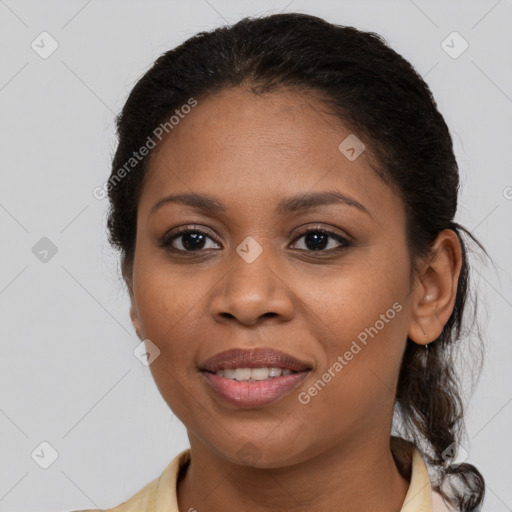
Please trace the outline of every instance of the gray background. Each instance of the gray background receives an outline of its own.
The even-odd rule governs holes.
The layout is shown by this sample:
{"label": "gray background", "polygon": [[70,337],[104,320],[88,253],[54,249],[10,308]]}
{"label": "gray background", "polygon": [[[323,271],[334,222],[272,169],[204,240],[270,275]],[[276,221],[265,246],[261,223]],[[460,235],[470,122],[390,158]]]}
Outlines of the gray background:
{"label": "gray background", "polygon": [[[158,55],[196,33],[249,15],[296,10],[317,15],[333,22],[378,32],[425,77],[452,132],[461,173],[462,185],[458,220],[484,242],[496,264],[495,269],[475,260],[481,323],[487,344],[484,371],[469,406],[465,450],[487,479],[488,493],[485,510],[496,512],[512,510],[510,475],[512,411],[511,363],[512,269],[511,251],[512,183],[510,147],[512,103],[511,47],[512,0],[466,1],[258,1],[189,0],[185,1],[0,1],[0,141],[1,161],[0,218],[2,233],[0,279],[1,334],[0,381],[0,511],[55,511],[116,506],[157,476],[177,453],[188,446],[185,429],[164,404],[147,369],[131,353],[139,342],[129,321],[127,296],[120,280],[116,255],[107,245],[105,229],[106,200],[96,200],[91,191],[108,179],[110,160],[115,147],[114,120],[132,86]],[[440,43],[455,30],[469,43],[469,48],[456,59],[446,53]],[[60,45],[54,53],[44,60],[30,45],[46,30]],[[49,469],[42,469],[30,455],[34,450],[47,461],[52,451],[39,444],[46,440],[59,454]],[[44,263],[40,245],[45,236],[58,248],[55,255],[49,252]]]}

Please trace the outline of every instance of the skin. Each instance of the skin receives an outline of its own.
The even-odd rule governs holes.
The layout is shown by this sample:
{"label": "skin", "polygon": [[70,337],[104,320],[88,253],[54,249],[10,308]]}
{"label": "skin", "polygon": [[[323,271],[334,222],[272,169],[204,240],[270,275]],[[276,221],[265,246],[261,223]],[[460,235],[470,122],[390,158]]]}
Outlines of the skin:
{"label": "skin", "polygon": [[[158,389],[171,409],[187,428],[193,458],[178,483],[178,509],[217,512],[228,509],[257,511],[328,510],[389,512],[400,510],[410,483],[399,474],[390,449],[390,438],[395,391],[407,337],[420,345],[437,338],[452,312],[461,264],[461,247],[453,230],[442,231],[435,242],[436,256],[419,262],[412,283],[405,234],[405,210],[403,202],[370,167],[371,146],[357,160],[349,161],[337,147],[352,131],[334,116],[312,95],[283,90],[258,96],[240,87],[203,98],[152,154],[147,180],[139,200],[134,265],[123,269],[131,297],[130,317],[140,339],[150,339],[161,351],[150,367]],[[312,369],[301,387],[269,405],[243,410],[224,403],[209,387],[198,367],[208,358],[229,348],[274,347],[307,362]],[[373,325],[397,301],[403,307],[306,406],[298,401],[298,393],[309,389],[365,329]],[[296,194],[334,190],[359,201],[369,212],[343,204],[324,205],[281,216],[274,211],[278,202]],[[207,214],[182,204],[169,203],[150,215],[151,206],[166,195],[193,192],[214,196],[227,207],[224,213]],[[172,243],[176,252],[157,246],[164,236],[180,226],[190,226],[207,234],[202,251],[186,250],[186,236],[177,236]],[[333,231],[322,251],[311,249],[301,231],[320,227]],[[248,235],[262,247],[262,254],[249,264],[235,250]],[[326,251],[340,246],[336,234],[349,239],[353,244],[341,251]],[[250,450],[253,455],[249,460],[240,455]]]}

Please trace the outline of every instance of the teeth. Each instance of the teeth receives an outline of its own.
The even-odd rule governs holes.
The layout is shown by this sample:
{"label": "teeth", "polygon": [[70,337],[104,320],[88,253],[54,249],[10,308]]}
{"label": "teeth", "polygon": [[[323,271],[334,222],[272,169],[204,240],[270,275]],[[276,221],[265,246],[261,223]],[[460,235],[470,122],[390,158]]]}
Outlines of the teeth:
{"label": "teeth", "polygon": [[226,377],[224,378],[235,379],[236,371],[236,369],[225,369],[225,370],[217,372],[217,374]]}
{"label": "teeth", "polygon": [[247,368],[236,368],[235,373],[235,379],[240,381],[241,380],[247,380],[251,378],[251,369]]}
{"label": "teeth", "polygon": [[280,368],[269,368],[269,369],[268,373],[269,377],[278,377],[281,375],[282,371],[282,369]]}
{"label": "teeth", "polygon": [[237,368],[221,370],[214,372],[218,375],[232,380],[243,381],[249,381],[247,380],[258,381],[278,377],[282,375],[285,376],[295,372],[291,371],[293,370],[274,367],[269,368],[265,367],[259,368]]}

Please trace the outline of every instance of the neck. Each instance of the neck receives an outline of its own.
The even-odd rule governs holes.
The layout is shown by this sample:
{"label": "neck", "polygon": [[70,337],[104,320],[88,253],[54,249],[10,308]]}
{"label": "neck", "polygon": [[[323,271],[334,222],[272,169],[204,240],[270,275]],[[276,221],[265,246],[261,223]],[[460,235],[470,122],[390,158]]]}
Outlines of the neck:
{"label": "neck", "polygon": [[234,463],[209,450],[196,438],[190,436],[192,458],[185,472],[178,481],[178,503],[180,511],[195,510],[199,511],[220,512],[229,509],[257,512],[276,510],[284,512],[300,510],[332,510],[350,512],[387,512],[400,511],[410,484],[398,469],[391,450],[389,437],[381,438],[362,439],[334,447],[301,463],[279,468],[257,468]]}

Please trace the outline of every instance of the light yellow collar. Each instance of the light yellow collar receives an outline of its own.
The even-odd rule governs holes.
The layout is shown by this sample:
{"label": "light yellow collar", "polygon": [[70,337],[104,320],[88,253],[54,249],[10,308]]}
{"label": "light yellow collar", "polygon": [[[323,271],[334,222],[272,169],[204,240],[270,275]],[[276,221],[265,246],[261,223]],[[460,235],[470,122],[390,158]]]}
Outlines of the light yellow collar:
{"label": "light yellow collar", "polygon": [[[128,500],[107,512],[179,512],[177,498],[177,482],[180,471],[191,459],[191,449],[187,448],[174,457],[163,471],[160,476],[149,483],[137,493]],[[432,509],[432,500],[430,480],[426,465],[418,449],[408,442],[393,437],[391,447],[398,450],[395,456],[401,460],[396,462],[403,468],[405,473],[410,474],[410,485],[400,512],[440,512],[450,510],[443,505],[437,505],[437,500],[435,510]],[[84,510],[79,512],[94,512]]]}
{"label": "light yellow collar", "polygon": [[418,449],[414,447],[412,455],[412,468],[410,485],[400,512],[432,512],[431,487],[429,475],[424,461]]}
{"label": "light yellow collar", "polygon": [[[411,476],[409,488],[400,512],[432,512],[431,488],[429,476],[426,465],[420,453],[417,448],[412,447]],[[153,512],[179,512],[178,507],[176,491],[177,478],[179,473],[180,468],[190,460],[191,452],[190,447],[176,456],[166,468],[160,477],[157,494],[156,507]]]}

